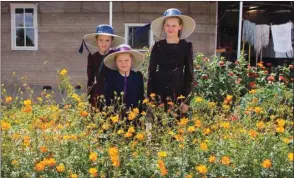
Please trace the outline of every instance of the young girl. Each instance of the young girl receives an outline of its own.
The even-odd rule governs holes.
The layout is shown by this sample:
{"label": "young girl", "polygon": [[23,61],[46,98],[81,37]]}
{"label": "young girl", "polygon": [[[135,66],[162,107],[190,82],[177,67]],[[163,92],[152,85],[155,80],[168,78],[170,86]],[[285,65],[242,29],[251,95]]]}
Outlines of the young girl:
{"label": "young girl", "polygon": [[115,103],[115,92],[117,93],[116,97],[120,97],[126,106],[126,108],[133,108],[140,107],[139,104],[143,101],[144,97],[144,91],[143,76],[141,72],[135,72],[134,70],[138,69],[142,64],[144,60],[144,54],[137,51],[131,49],[129,45],[124,44],[119,46],[118,46],[116,50],[104,59],[104,63],[106,66],[114,71],[110,72],[105,84],[105,96],[107,104]]}
{"label": "young girl", "polygon": [[106,56],[113,51],[109,49],[124,43],[124,38],[119,36],[115,35],[112,27],[108,25],[103,24],[96,27],[96,33],[88,34],[84,36],[84,42],[88,45],[98,49],[98,51],[93,54],[89,53],[88,58],[87,69],[88,83],[87,81],[88,93],[90,97],[89,101],[93,107],[99,108],[101,109],[103,105],[101,102],[98,102],[98,97],[103,94],[105,79],[108,74],[110,69],[109,69],[104,65],[103,61]]}
{"label": "young girl", "polygon": [[155,43],[151,53],[148,74],[147,93],[149,97],[152,92],[160,96],[161,100],[165,105],[165,110],[167,110],[167,98],[170,98],[174,102],[180,104],[180,109],[181,113],[186,113],[188,110],[188,100],[178,103],[178,97],[182,95],[186,98],[191,92],[193,77],[193,50],[192,43],[185,40],[186,37],[193,33],[196,25],[194,20],[190,17],[181,14],[181,12],[177,9],[169,9],[165,11],[164,16],[154,20],[151,24],[151,30],[156,36],[164,39]]}

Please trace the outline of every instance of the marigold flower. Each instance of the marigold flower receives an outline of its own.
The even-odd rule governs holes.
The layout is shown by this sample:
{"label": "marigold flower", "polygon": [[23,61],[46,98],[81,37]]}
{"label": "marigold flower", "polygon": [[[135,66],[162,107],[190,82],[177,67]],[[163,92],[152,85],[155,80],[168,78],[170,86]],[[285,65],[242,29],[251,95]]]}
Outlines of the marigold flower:
{"label": "marigold flower", "polygon": [[137,113],[132,111],[130,112],[129,112],[128,116],[128,120],[130,120],[130,121],[135,119],[137,115]]}
{"label": "marigold flower", "polygon": [[203,151],[208,151],[208,147],[206,143],[202,142],[201,144],[200,142],[200,149]]}
{"label": "marigold flower", "polygon": [[185,96],[181,95],[178,97],[177,96],[178,101],[180,99],[185,99]]}
{"label": "marigold flower", "polygon": [[10,96],[9,96],[5,98],[6,103],[10,103],[12,101],[12,97]]}
{"label": "marigold flower", "polygon": [[67,74],[67,70],[66,69],[62,69],[60,72],[60,75],[66,75]]}
{"label": "marigold flower", "polygon": [[289,152],[291,153],[288,153],[288,160],[290,161],[294,161],[294,157],[293,152]]}
{"label": "marigold flower", "polygon": [[211,163],[215,163],[216,161],[216,157],[213,155],[212,154],[209,158],[209,162]]}
{"label": "marigold flower", "polygon": [[256,94],[256,90],[254,89],[253,89],[248,92],[251,94]]}
{"label": "marigold flower", "polygon": [[163,160],[159,159],[158,162],[158,166],[160,170],[162,176],[166,176],[168,174],[168,170],[166,168]]}
{"label": "marigold flower", "polygon": [[37,163],[34,168],[35,171],[40,172],[44,170],[45,168],[45,164],[44,166],[43,162],[39,162],[41,163]]}
{"label": "marigold flower", "polygon": [[250,137],[256,138],[255,137],[257,136],[257,132],[253,130],[250,130],[249,133]]}
{"label": "marigold flower", "polygon": [[187,178],[193,178],[193,175],[192,174],[188,174],[184,177]]}
{"label": "marigold flower", "polygon": [[198,165],[200,166],[196,166],[196,170],[201,174],[206,174],[207,172],[207,167],[204,165]]}
{"label": "marigold flower", "polygon": [[48,150],[46,146],[40,146],[39,150],[43,153],[46,153]]}
{"label": "marigold flower", "polygon": [[226,122],[222,122],[221,125],[221,127],[225,129],[229,129],[230,125],[230,123]]}
{"label": "marigold flower", "polygon": [[113,123],[117,123],[119,119],[118,115],[114,115],[116,116],[111,116],[110,118],[112,122]]}
{"label": "marigold flower", "polygon": [[199,103],[203,101],[203,98],[201,97],[196,97],[195,102]]}
{"label": "marigold flower", "polygon": [[178,122],[179,127],[180,126],[184,126],[188,124],[187,123],[189,122],[189,119],[187,118],[183,118],[179,121],[181,122]]}
{"label": "marigold flower", "polygon": [[16,160],[12,160],[11,164],[13,165],[17,165],[18,163],[18,161]]}
{"label": "marigold flower", "polygon": [[188,132],[192,132],[196,131],[196,128],[193,126],[189,126],[188,128]]}
{"label": "marigold flower", "polygon": [[277,119],[276,121],[279,127],[283,127],[285,124],[285,120],[281,119]]}
{"label": "marigold flower", "polygon": [[91,168],[88,170],[92,178],[93,177],[97,177],[98,175],[98,170],[95,168]]}
{"label": "marigold flower", "polygon": [[[149,101],[146,97],[143,101],[143,104],[145,104],[149,102]],[[151,96],[151,95],[150,94],[150,96]]]}
{"label": "marigold flower", "polygon": [[2,131],[9,130],[11,128],[11,124],[5,121],[1,120],[1,129]]}
{"label": "marigold flower", "polygon": [[134,108],[133,111],[134,113],[139,114],[139,109],[138,108]]}
{"label": "marigold flower", "polygon": [[143,133],[139,133],[134,137],[141,141],[144,139],[144,134]]}
{"label": "marigold flower", "polygon": [[32,103],[30,99],[26,99],[28,100],[24,100],[24,105],[26,106],[30,106]]}
{"label": "marigold flower", "polygon": [[214,102],[209,102],[208,105],[210,108],[214,108],[216,105],[216,103]]}
{"label": "marigold flower", "polygon": [[167,152],[163,151],[159,151],[161,152],[158,152],[158,157],[161,157],[162,158],[167,156]]}
{"label": "marigold flower", "polygon": [[143,112],[142,110],[141,115],[146,116],[147,114],[144,110]]}
{"label": "marigold flower", "polygon": [[59,172],[60,173],[65,171],[65,167],[64,164],[60,163],[62,164],[60,164],[57,166],[56,167],[57,172]]}
{"label": "marigold flower", "polygon": [[291,142],[291,139],[287,138],[282,138],[282,141],[287,144]]}
{"label": "marigold flower", "polygon": [[76,174],[72,174],[71,173],[70,178],[78,178],[78,175]]}
{"label": "marigold flower", "polygon": [[201,127],[201,121],[200,120],[196,120],[194,126],[198,128]]}
{"label": "marigold flower", "polygon": [[150,96],[152,98],[153,98],[157,95],[155,93],[151,93]]}
{"label": "marigold flower", "polygon": [[56,162],[54,158],[49,158],[48,160],[47,158],[46,164],[49,166],[55,166],[56,164]]}
{"label": "marigold flower", "polygon": [[133,126],[131,126],[130,128],[129,126],[128,132],[133,133],[135,132],[135,130]]}
{"label": "marigold flower", "polygon": [[23,112],[31,112],[32,111],[32,107],[30,106],[26,106],[23,108]]}
{"label": "marigold flower", "polygon": [[80,114],[82,117],[87,117],[88,116],[88,112],[86,111],[81,111]]}
{"label": "marigold flower", "polygon": [[262,109],[263,108],[257,107],[255,107],[254,110],[255,113],[261,113]]}
{"label": "marigold flower", "polygon": [[254,82],[250,82],[249,85],[250,88],[255,88],[256,87],[256,83]]}
{"label": "marigold flower", "polygon": [[258,129],[262,129],[266,126],[265,125],[263,121],[259,121],[259,123],[258,121],[256,125]]}
{"label": "marigold flower", "polygon": [[283,128],[285,127],[277,127],[276,130],[277,133],[283,133],[285,129]]}
{"label": "marigold flower", "polygon": [[230,162],[230,157],[226,156],[223,156],[221,160],[221,163],[224,165],[228,165],[232,162]]}
{"label": "marigold flower", "polygon": [[267,159],[265,159],[262,164],[263,167],[265,168],[269,168],[273,165],[272,164],[271,160]]}
{"label": "marigold flower", "polygon": [[133,134],[130,132],[126,132],[124,136],[126,138],[128,138],[132,136]]}
{"label": "marigold flower", "polygon": [[124,133],[125,132],[121,129],[117,131],[117,134],[120,135]]}
{"label": "marigold flower", "polygon": [[89,159],[94,162],[95,161],[97,160],[97,156],[98,156],[96,152],[91,152],[89,156]]}
{"label": "marigold flower", "polygon": [[208,128],[204,129],[203,130],[203,134],[207,135],[210,134],[211,130]]}

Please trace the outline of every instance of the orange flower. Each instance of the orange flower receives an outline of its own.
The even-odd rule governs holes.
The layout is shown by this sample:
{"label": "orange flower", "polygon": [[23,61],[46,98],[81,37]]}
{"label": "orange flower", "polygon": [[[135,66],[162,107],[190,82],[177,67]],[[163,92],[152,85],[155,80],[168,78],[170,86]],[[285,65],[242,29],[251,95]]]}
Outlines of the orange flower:
{"label": "orange flower", "polygon": [[82,117],[87,117],[88,116],[88,112],[86,111],[81,111],[80,114]]}
{"label": "orange flower", "polygon": [[23,112],[31,112],[32,111],[32,107],[30,106],[26,106],[23,108]]}
{"label": "orange flower", "polygon": [[277,127],[276,130],[277,133],[283,133],[285,129],[283,128],[285,127]]}
{"label": "orange flower", "polygon": [[6,103],[10,103],[12,101],[12,97],[10,96],[9,96],[5,98]]}
{"label": "orange flower", "polygon": [[187,118],[183,118],[179,121],[181,122],[178,122],[179,127],[180,126],[184,126],[188,124],[187,123],[189,122],[189,119]]}
{"label": "orange flower", "polygon": [[150,96],[152,98],[153,98],[157,95],[155,93],[151,93]]}
{"label": "orange flower", "polygon": [[92,178],[93,177],[97,177],[98,175],[98,170],[95,168],[91,168],[90,167],[89,172]]}
{"label": "orange flower", "polygon": [[221,163],[224,165],[228,165],[232,162],[230,162],[230,157],[226,156],[223,156],[221,160]]}
{"label": "orange flower", "polygon": [[46,146],[40,146],[39,150],[43,153],[46,153],[48,150]]}
{"label": "orange flower", "polygon": [[117,123],[119,119],[118,115],[117,115],[110,117],[110,118],[112,122],[113,123]]}
{"label": "orange flower", "polygon": [[128,114],[128,120],[130,120],[130,121],[135,119],[137,115],[137,113],[132,111]]}
{"label": "orange flower", "polygon": [[203,134],[207,135],[211,133],[209,132],[211,132],[209,128],[205,128],[207,129],[203,129]]}
{"label": "orange flower", "polygon": [[144,139],[144,134],[143,133],[139,133],[134,137],[141,141]]}
{"label": "orange flower", "polygon": [[166,176],[168,174],[168,170],[166,168],[163,160],[159,159],[158,162],[158,166],[160,170],[162,176]]}
{"label": "orange flower", "polygon": [[262,164],[263,167],[266,168],[270,168],[272,165],[271,160],[267,159],[265,159]]}
{"label": "orange flower", "polygon": [[215,163],[216,161],[216,157],[213,155],[212,154],[209,158],[209,162],[211,163]]}
{"label": "orange flower", "polygon": [[201,144],[200,142],[200,147],[202,151],[208,151],[208,147],[206,143],[202,142]]}
{"label": "orange flower", "polygon": [[196,120],[194,125],[198,128],[201,127],[201,121],[200,120]]}
{"label": "orange flower", "polygon": [[189,126],[188,128],[188,132],[192,132],[196,131],[196,128],[193,126]]}
{"label": "orange flower", "polygon": [[35,171],[40,172],[44,170],[45,168],[45,166],[43,162],[39,162],[41,163],[37,163],[34,168]]}
{"label": "orange flower", "polygon": [[253,130],[250,130],[249,133],[250,137],[255,138],[257,136],[257,132]]}
{"label": "orange flower", "polygon": [[[149,100],[148,99],[144,99],[143,102],[143,104],[145,104],[149,102]],[[151,96],[151,95],[150,94],[150,96]]]}
{"label": "orange flower", "polygon": [[76,174],[72,174],[71,173],[70,178],[78,178],[78,175]]}
{"label": "orange flower", "polygon": [[11,128],[11,124],[5,121],[1,120],[1,129],[2,131],[9,130]]}
{"label": "orange flower", "polygon": [[91,152],[89,156],[89,159],[94,162],[95,161],[97,160],[97,153],[95,152]]}
{"label": "orange flower", "polygon": [[60,173],[65,171],[65,167],[64,164],[60,163],[62,164],[60,164],[57,166],[56,167],[57,172],[59,172]]}
{"label": "orange flower", "polygon": [[264,122],[261,121],[256,124],[256,125],[258,129],[263,129],[265,126]]}
{"label": "orange flower", "polygon": [[281,119],[277,119],[276,121],[279,127],[283,127],[285,124],[285,120]]}
{"label": "orange flower", "polygon": [[262,110],[263,109],[259,107],[255,107],[254,110],[255,113],[260,113]]}

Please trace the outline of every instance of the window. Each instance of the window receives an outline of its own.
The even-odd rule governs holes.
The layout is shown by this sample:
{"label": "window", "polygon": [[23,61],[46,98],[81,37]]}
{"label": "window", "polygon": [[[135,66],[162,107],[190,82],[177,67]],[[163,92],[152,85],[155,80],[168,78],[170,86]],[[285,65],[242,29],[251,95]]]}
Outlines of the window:
{"label": "window", "polygon": [[138,33],[136,33],[138,29],[146,25],[147,24],[141,23],[126,23],[125,26],[125,36],[126,44],[128,44],[134,49],[140,50],[144,52],[143,47],[149,47],[153,45],[153,35],[151,31],[152,30],[144,29],[142,30]]}
{"label": "window", "polygon": [[37,50],[38,48],[38,38],[37,17],[37,5],[33,4],[18,4],[12,3],[10,4],[11,10],[11,49],[14,50]]}

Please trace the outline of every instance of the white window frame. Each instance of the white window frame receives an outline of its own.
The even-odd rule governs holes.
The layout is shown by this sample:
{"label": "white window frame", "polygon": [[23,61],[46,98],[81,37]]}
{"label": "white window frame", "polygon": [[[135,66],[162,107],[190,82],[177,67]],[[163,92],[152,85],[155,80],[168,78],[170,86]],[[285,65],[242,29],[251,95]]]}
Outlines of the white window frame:
{"label": "white window frame", "polygon": [[[147,23],[125,23],[125,44],[130,44],[128,43],[129,39],[129,35],[128,37],[129,31],[129,27],[141,27],[147,25]],[[149,32],[149,47],[150,49],[153,45],[154,44],[153,33],[150,29]],[[134,49],[136,50],[141,51],[143,52],[148,50],[140,49]]]}
{"label": "white window frame", "polygon": [[[10,3],[11,15],[11,50],[38,50],[38,28],[37,15],[38,13],[37,8],[37,4],[21,3]],[[16,46],[16,41],[15,24],[15,9],[17,9],[18,8],[32,8],[34,11],[33,19],[34,35],[34,47],[23,46]]]}

